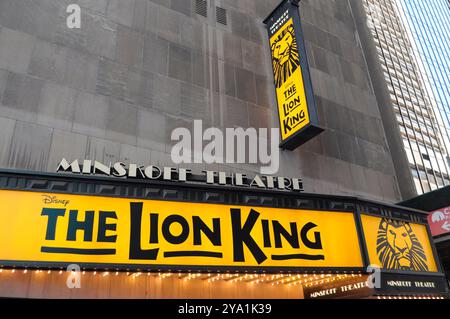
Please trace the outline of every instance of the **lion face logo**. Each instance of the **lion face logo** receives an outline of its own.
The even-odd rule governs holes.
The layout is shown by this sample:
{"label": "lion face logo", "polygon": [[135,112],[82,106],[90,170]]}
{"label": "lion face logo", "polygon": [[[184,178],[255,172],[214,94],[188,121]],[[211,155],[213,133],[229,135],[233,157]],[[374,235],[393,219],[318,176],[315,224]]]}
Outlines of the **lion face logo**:
{"label": "lion face logo", "polygon": [[271,46],[273,67],[276,87],[280,88],[299,66],[300,62],[296,38],[295,37],[292,22],[286,27],[272,44]]}
{"label": "lion face logo", "polygon": [[391,269],[409,270],[418,271],[427,271],[428,269],[426,256],[422,246],[413,231],[409,223],[400,221],[383,218],[380,223],[377,238],[377,254],[384,268]]}

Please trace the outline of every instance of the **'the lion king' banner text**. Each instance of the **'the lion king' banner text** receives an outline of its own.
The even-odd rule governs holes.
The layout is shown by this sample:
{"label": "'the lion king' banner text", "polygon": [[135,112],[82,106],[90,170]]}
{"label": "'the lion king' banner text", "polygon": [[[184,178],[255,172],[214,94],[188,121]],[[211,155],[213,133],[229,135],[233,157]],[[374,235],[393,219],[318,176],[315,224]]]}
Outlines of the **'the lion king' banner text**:
{"label": "'the lion king' banner text", "polygon": [[285,267],[294,269],[298,267],[362,267],[363,265],[354,214],[346,212],[307,211],[261,207],[220,205],[197,203],[134,199],[0,190],[0,262],[18,262],[36,264],[61,263],[94,264],[101,268],[107,268],[113,265],[138,266],[142,269],[162,266]]}
{"label": "'the lion king' banner text", "polygon": [[292,150],[319,134],[322,130],[318,125],[317,111],[314,98],[301,25],[298,10],[298,1],[290,0],[284,0],[265,21],[268,28],[274,78],[277,99],[279,120],[282,140],[280,147]]}
{"label": "'the lion king' banner text", "polygon": [[435,261],[426,226],[393,219],[376,217],[366,215],[362,215],[362,223],[367,247],[371,264],[377,265],[384,269],[393,270],[403,270],[421,272],[437,272],[437,266]]}

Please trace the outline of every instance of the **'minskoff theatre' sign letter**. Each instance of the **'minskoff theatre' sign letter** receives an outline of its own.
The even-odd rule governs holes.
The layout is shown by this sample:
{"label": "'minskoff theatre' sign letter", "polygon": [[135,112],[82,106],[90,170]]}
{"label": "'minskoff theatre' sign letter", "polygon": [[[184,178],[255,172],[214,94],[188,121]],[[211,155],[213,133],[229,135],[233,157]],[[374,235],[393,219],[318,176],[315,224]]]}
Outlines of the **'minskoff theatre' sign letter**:
{"label": "'minskoff theatre' sign letter", "polygon": [[303,36],[298,9],[298,0],[284,0],[270,15],[264,22],[267,26],[268,30],[275,84],[282,141],[280,147],[291,151],[323,131],[318,125],[317,109],[315,104]]}

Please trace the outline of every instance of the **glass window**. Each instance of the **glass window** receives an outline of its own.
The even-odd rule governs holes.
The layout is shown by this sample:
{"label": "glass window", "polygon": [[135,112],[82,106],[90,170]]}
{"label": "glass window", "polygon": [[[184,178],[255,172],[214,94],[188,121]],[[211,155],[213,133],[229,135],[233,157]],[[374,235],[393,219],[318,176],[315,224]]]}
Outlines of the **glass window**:
{"label": "glass window", "polygon": [[431,190],[431,188],[428,182],[423,180],[422,179],[422,184],[424,193],[430,192]]}
{"label": "glass window", "polygon": [[414,178],[414,182],[416,187],[416,189],[419,195],[423,194],[422,187],[420,180],[418,178]]}

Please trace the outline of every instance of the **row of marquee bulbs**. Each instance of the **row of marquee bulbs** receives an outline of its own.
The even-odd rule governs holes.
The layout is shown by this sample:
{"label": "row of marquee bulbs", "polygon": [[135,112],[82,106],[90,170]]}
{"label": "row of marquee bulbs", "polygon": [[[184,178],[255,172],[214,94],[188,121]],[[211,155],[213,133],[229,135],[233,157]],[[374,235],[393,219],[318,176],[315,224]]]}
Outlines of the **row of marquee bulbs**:
{"label": "row of marquee bulbs", "polygon": [[446,299],[445,297],[441,296],[425,296],[427,295],[421,296],[416,295],[412,296],[377,296],[377,299],[428,299]]}
{"label": "row of marquee bulbs", "polygon": [[[245,274],[239,273],[235,274],[225,273],[209,274],[201,273],[156,273],[147,272],[147,276],[157,276],[160,280],[170,277],[176,277],[181,280],[187,281],[195,279],[207,280],[209,282],[214,282],[220,280],[231,282],[244,282],[252,284],[259,283],[269,283],[272,285],[277,285],[281,284],[288,285],[301,285],[308,287],[319,285],[326,283],[358,277],[362,277],[362,274],[322,274],[318,275],[314,274]],[[377,296],[377,299],[445,299],[445,297],[439,296],[415,296]],[[119,272],[108,272],[110,271],[100,272],[95,271],[90,273],[95,276],[98,274],[104,277],[111,275],[119,276]],[[47,270],[34,270],[35,274],[45,273],[49,274],[55,272],[61,275],[65,272],[62,270],[57,271]],[[127,276],[131,276],[133,279],[143,275],[142,271],[133,273],[127,272]],[[29,272],[27,268],[22,271],[25,275]],[[11,269],[10,272],[15,273],[17,269]],[[3,273],[4,269],[0,268],[0,273]],[[86,276],[86,270],[81,273]]]}
{"label": "row of marquee bulbs", "polygon": [[[302,285],[309,287],[346,279],[353,277],[361,277],[361,274],[264,274],[230,273],[185,273],[161,272],[157,273],[147,272],[146,276],[155,276],[160,279],[163,279],[171,277],[186,281],[197,279],[198,280],[204,280],[208,282],[224,281],[232,283],[241,282],[251,284],[262,284],[262,283],[274,285]],[[95,271],[91,272],[82,271],[82,275],[91,274],[95,276],[97,275],[105,277],[112,275],[118,276],[121,272],[108,272],[110,271],[99,272]],[[36,274],[45,273],[49,274],[56,273],[61,275],[66,271],[60,270],[33,270]],[[134,279],[135,278],[145,275],[145,273],[139,272],[126,272],[126,275]],[[21,272],[25,274],[33,271],[25,269]],[[15,273],[17,269],[5,270],[10,272]],[[0,274],[4,271],[1,267],[0,269]]]}

